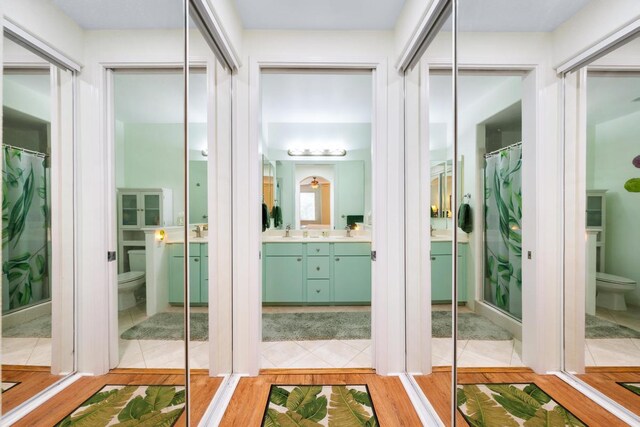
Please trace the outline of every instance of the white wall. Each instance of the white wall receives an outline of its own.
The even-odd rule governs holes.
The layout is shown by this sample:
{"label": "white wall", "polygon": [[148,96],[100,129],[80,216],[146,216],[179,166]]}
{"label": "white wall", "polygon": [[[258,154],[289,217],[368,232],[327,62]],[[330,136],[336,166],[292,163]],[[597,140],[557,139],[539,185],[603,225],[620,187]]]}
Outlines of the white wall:
{"label": "white wall", "polygon": [[[625,182],[631,178],[640,178],[640,169],[633,166],[632,160],[640,154],[637,137],[640,133],[640,112],[638,112],[597,125],[592,131],[587,152],[592,161],[587,170],[587,189],[606,189],[607,209],[605,252],[605,272],[629,278],[640,284],[640,265],[637,248],[640,237],[640,227],[638,227],[638,219],[640,203],[640,194],[627,192],[624,188]],[[637,287],[632,293],[625,294],[629,304],[640,305],[640,288]]]}
{"label": "white wall", "polygon": [[560,26],[553,33],[553,65],[557,66],[570,59],[578,53],[590,47],[613,33],[620,28],[636,20],[640,15],[640,2],[633,0],[592,0],[575,15]]}

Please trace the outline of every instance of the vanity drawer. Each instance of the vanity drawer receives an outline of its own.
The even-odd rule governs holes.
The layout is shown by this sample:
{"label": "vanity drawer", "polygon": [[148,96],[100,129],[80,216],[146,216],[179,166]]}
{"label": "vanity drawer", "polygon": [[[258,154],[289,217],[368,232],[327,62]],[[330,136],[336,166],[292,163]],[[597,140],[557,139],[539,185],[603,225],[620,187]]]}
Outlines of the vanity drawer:
{"label": "vanity drawer", "polygon": [[334,255],[338,256],[361,255],[371,255],[371,247],[370,243],[335,243],[334,248]]}
{"label": "vanity drawer", "polygon": [[330,257],[307,257],[307,277],[310,279],[328,279],[330,276]]}
{"label": "vanity drawer", "polygon": [[314,280],[307,280],[307,302],[316,303],[328,302],[331,301],[330,294],[330,279],[316,279]]}
{"label": "vanity drawer", "polygon": [[302,256],[303,250],[302,243],[264,243],[264,249],[265,255],[270,256],[295,256],[297,255]]}
{"label": "vanity drawer", "polygon": [[328,256],[330,253],[330,243],[307,243],[307,256]]}

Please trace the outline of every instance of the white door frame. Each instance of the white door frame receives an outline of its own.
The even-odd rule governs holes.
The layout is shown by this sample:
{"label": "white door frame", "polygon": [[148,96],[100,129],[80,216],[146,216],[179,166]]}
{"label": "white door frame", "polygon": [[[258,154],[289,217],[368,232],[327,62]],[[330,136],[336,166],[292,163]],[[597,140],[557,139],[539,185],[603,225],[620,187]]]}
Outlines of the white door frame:
{"label": "white door frame", "polygon": [[[523,277],[528,285],[523,287],[523,301],[529,301],[523,307],[522,334],[528,338],[523,344],[523,361],[538,372],[545,372],[557,363],[557,358],[551,359],[559,351],[558,340],[550,340],[548,334],[556,323],[554,317],[549,315],[552,310],[559,314],[559,295],[541,293],[539,280],[543,275],[539,273],[544,261],[538,261],[535,256],[527,260],[527,251],[543,256],[544,252],[538,231],[540,227],[540,216],[536,214],[538,206],[544,206],[546,186],[539,183],[548,179],[539,169],[545,168],[545,163],[540,161],[541,119],[538,110],[541,104],[540,91],[543,86],[540,66],[535,64],[501,64],[463,63],[458,66],[460,72],[470,71],[492,73],[524,73],[522,87],[523,117],[523,138],[531,142],[523,146],[523,156],[531,160],[523,163],[523,249]],[[407,304],[407,319],[417,319],[418,323],[411,322],[407,327],[411,337],[407,339],[407,366],[410,372],[426,374],[431,373],[431,330],[430,265],[425,267],[430,252],[407,254],[407,294],[413,295],[429,308],[426,317],[415,302]],[[419,63],[420,73],[419,99],[413,100],[413,108],[419,108],[421,117],[428,112],[429,106],[427,80],[431,70],[451,69],[451,60],[435,58],[431,60],[425,59]],[[420,133],[407,140],[407,153],[419,153],[421,166],[429,162],[429,150],[420,150],[421,146],[429,143],[428,123],[419,122]],[[412,244],[412,248],[429,248],[431,244],[430,234],[425,226],[417,238],[420,242],[413,242],[416,237],[407,235],[407,244]],[[424,182],[430,175],[419,167],[408,167],[406,180],[409,190],[412,182]],[[407,224],[421,224],[419,217],[429,217],[428,205],[422,202],[421,213],[407,209]],[[469,297],[482,301],[482,296],[476,286],[482,275],[482,260],[476,264],[476,282]],[[472,193],[472,200],[478,200],[483,192],[480,181],[476,180],[476,188],[464,190]],[[483,306],[483,314],[508,317],[485,304],[475,304]],[[474,215],[474,230],[481,230],[481,215]],[[537,350],[549,346],[555,349],[543,355]],[[430,188],[419,195],[428,201]],[[422,342],[421,347],[409,346],[409,342]],[[476,252],[481,253],[482,243],[477,241]],[[417,162],[415,158],[407,158],[407,162]],[[556,306],[549,304],[549,300],[556,301]]]}
{"label": "white door frame", "polygon": [[[209,335],[209,372],[212,377],[231,372],[231,313],[231,297],[227,279],[230,275],[229,251],[215,249],[225,243],[224,238],[230,220],[230,210],[210,214],[210,224],[216,224],[209,231],[209,278],[209,290],[210,300],[217,303],[209,305],[209,323],[210,331],[218,331]],[[191,56],[189,63],[190,67],[206,68],[207,92],[208,186],[208,207],[210,212],[214,212],[212,206],[217,208],[221,200],[228,206],[229,190],[225,186],[228,182],[230,149],[228,142],[230,135],[229,129],[223,129],[222,120],[230,119],[231,111],[224,111],[232,105],[225,106],[222,96],[230,95],[232,82],[225,81],[225,94],[221,94],[221,98],[217,97],[217,84],[222,80],[222,72],[215,59]],[[107,172],[105,187],[107,216],[106,233],[109,250],[117,250],[117,200],[115,180],[115,139],[114,128],[115,124],[113,90],[113,70],[153,70],[183,69],[185,65],[181,62],[116,62],[100,64],[101,83],[104,93],[104,112],[103,116]],[[109,368],[114,369],[119,364],[119,334],[118,325],[117,262],[108,263],[108,308]]]}
{"label": "white door frame", "polygon": [[[259,126],[260,120],[260,76],[263,69],[371,70],[373,79],[372,156],[372,188],[377,189],[372,194],[373,228],[372,237],[372,250],[377,251],[377,261],[372,263],[372,328],[373,364],[379,374],[390,374],[388,368],[391,350],[388,345],[390,334],[404,336],[404,331],[395,328],[398,322],[391,322],[399,314],[404,318],[404,298],[389,297],[393,294],[388,291],[391,275],[393,271],[392,263],[403,265],[404,254],[400,251],[391,250],[389,235],[390,223],[394,224],[395,233],[402,237],[403,217],[387,207],[388,195],[392,192],[396,197],[398,193],[386,177],[395,156],[388,156],[388,138],[387,93],[387,59],[378,57],[355,60],[340,58],[298,58],[267,57],[269,58],[249,58],[249,149],[240,153],[236,147],[234,158],[234,168],[237,172],[241,164],[249,165],[248,174],[234,176],[234,186],[249,190],[248,206],[238,199],[239,191],[234,188],[235,212],[248,209],[248,223],[234,222],[234,326],[234,349],[246,347],[249,351],[244,361],[237,361],[238,354],[234,352],[234,368],[244,371],[250,375],[258,375],[260,367],[262,294],[261,233],[261,221],[258,208],[261,199]],[[402,282],[402,278],[394,276],[394,281]],[[242,276],[237,275],[242,270]]]}

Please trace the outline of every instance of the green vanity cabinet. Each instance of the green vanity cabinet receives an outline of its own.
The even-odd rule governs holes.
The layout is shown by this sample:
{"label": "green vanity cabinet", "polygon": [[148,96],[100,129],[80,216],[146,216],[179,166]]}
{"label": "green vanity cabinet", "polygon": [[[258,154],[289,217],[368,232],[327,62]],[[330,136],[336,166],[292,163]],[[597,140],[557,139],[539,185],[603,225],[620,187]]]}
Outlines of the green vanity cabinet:
{"label": "green vanity cabinet", "polygon": [[[437,302],[450,302],[452,298],[452,246],[451,242],[433,242],[431,248],[431,285],[432,301]],[[460,244],[458,256],[459,275],[458,298],[458,302],[467,302],[467,282],[466,278],[467,270],[467,256],[468,244]]]}
{"label": "green vanity cabinet", "polygon": [[[190,243],[189,263],[190,285],[190,304],[203,304],[208,303],[208,244]],[[184,304],[184,293],[183,289],[184,277],[184,245],[180,243],[174,243],[169,245],[169,302],[172,304]]]}
{"label": "green vanity cabinet", "polygon": [[370,243],[317,243],[313,242],[293,243],[263,243],[263,303],[268,304],[323,304],[328,305],[351,304],[371,304],[371,274]]}
{"label": "green vanity cabinet", "polygon": [[303,283],[301,279],[303,275],[303,258],[301,254],[294,256],[273,256],[267,258],[265,273],[266,278],[265,287],[265,294],[263,297],[264,302],[301,303],[304,301]]}
{"label": "green vanity cabinet", "polygon": [[334,273],[334,297],[336,301],[358,303],[371,302],[371,261],[370,256],[335,256]]}

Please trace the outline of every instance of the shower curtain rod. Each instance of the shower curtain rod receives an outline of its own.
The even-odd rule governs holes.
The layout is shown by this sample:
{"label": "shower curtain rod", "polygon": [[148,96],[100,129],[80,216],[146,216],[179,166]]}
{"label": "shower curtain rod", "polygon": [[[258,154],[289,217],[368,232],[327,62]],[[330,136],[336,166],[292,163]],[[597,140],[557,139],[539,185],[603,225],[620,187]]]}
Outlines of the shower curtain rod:
{"label": "shower curtain rod", "polygon": [[517,146],[522,145],[522,142],[518,142],[513,144],[491,152],[489,153],[484,154],[484,156],[485,160],[487,158],[495,155],[498,154],[503,151],[513,148]]}
{"label": "shower curtain rod", "polygon": [[3,147],[7,147],[21,151],[32,154],[36,155],[36,156],[45,158],[50,156],[47,154],[19,147],[8,144],[3,144],[2,143]]}

